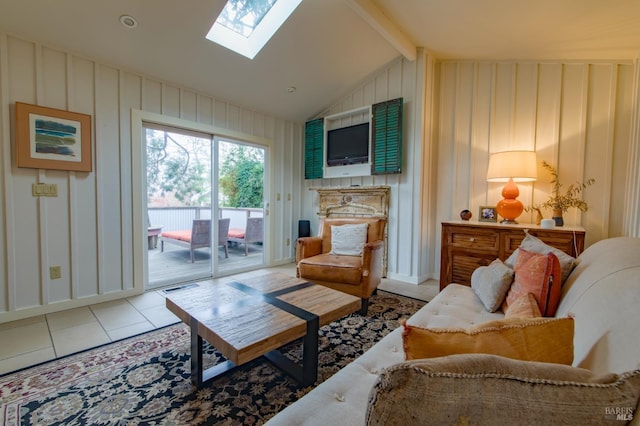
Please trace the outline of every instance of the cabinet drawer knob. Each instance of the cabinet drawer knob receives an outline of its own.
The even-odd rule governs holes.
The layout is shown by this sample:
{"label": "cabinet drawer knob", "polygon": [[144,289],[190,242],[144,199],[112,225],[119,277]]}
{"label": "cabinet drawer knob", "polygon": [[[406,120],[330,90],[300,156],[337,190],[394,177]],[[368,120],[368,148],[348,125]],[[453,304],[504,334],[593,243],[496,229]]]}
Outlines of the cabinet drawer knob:
{"label": "cabinet drawer knob", "polygon": [[470,241],[472,242],[476,240],[475,239],[474,237],[470,237],[469,240]]}

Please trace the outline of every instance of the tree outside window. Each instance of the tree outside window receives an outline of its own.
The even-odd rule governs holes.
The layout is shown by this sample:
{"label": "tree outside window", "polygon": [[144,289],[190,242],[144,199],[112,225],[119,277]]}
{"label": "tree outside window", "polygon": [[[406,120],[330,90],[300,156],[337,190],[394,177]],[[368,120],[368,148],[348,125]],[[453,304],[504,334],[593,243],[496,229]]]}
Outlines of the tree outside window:
{"label": "tree outside window", "polygon": [[[147,175],[148,205],[155,207],[192,206],[211,206],[211,140],[175,133],[147,129]],[[220,149],[219,206],[224,207],[249,208],[263,208],[264,151],[258,148],[222,141],[219,145]]]}

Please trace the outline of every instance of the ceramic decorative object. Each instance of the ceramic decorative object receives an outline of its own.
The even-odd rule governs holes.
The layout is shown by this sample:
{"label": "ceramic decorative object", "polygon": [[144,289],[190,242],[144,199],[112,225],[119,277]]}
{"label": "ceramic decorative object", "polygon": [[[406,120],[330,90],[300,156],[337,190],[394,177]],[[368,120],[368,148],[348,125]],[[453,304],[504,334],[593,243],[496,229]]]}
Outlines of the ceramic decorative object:
{"label": "ceramic decorative object", "polygon": [[554,209],[552,219],[554,220],[555,224],[555,225],[560,227],[564,225],[563,215],[563,211],[559,209]]}
{"label": "ceramic decorative object", "polygon": [[553,229],[556,225],[556,221],[553,219],[542,219],[540,225],[543,229]]}
{"label": "ceramic decorative object", "polygon": [[460,216],[462,220],[466,221],[470,220],[472,216],[472,212],[469,210],[465,209],[460,212]]}

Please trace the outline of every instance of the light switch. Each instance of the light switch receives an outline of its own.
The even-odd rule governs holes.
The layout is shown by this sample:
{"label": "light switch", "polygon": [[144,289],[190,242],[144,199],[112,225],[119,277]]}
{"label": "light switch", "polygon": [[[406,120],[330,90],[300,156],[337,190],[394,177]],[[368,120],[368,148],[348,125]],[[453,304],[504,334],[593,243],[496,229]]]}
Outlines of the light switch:
{"label": "light switch", "polygon": [[32,184],[32,195],[35,197],[43,196],[58,197],[57,184],[36,183],[38,184]]}
{"label": "light switch", "polygon": [[50,279],[60,279],[61,277],[61,267],[59,266],[52,266],[49,268],[50,272]]}

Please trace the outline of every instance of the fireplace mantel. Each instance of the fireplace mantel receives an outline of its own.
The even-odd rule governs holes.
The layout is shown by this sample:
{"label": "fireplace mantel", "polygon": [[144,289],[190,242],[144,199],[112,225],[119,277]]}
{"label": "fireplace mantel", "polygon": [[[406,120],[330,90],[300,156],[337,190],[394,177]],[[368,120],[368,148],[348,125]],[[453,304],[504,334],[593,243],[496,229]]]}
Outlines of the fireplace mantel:
{"label": "fireplace mantel", "polygon": [[376,217],[388,219],[389,200],[390,186],[354,186],[352,187],[333,187],[309,188],[318,192],[319,196],[319,207],[318,216],[322,218],[331,216],[336,217]]}
{"label": "fireplace mantel", "polygon": [[[317,191],[319,195],[319,210],[317,214],[320,218],[333,217],[375,217],[384,219],[388,221],[389,202],[390,186],[382,185],[380,186],[361,186],[339,187],[322,187],[310,188],[310,190]],[[387,269],[387,227],[386,225],[384,235],[383,276],[386,277]]]}

